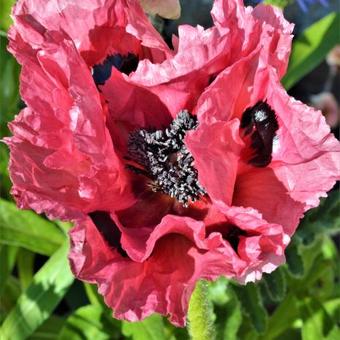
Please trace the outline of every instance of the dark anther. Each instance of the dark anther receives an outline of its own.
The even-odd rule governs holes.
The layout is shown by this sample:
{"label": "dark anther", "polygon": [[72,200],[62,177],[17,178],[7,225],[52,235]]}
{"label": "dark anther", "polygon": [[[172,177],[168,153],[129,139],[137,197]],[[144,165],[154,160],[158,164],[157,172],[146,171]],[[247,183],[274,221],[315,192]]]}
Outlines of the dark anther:
{"label": "dark anther", "polygon": [[249,161],[249,163],[257,167],[264,167],[271,163],[273,142],[274,138],[279,127],[275,112],[266,102],[260,101],[254,106],[245,110],[242,116],[241,123],[241,127],[244,131],[244,135],[250,135],[251,145],[250,145],[254,152],[254,154]]}
{"label": "dark anther", "polygon": [[193,158],[184,143],[184,137],[187,131],[197,128],[197,119],[187,111],[181,111],[168,128],[164,130],[150,131],[143,129],[137,130],[130,134],[128,142],[128,153],[127,158],[138,164],[139,166],[129,165],[128,168],[138,174],[144,175],[152,180],[150,187],[153,191],[161,191],[176,199],[186,207],[189,201],[194,201],[206,193],[198,181],[197,176],[197,171],[193,165]]}
{"label": "dark anther", "polygon": [[124,257],[129,257],[125,251],[121,246],[120,240],[121,238],[121,232],[117,226],[112,220],[108,212],[102,211],[96,211],[89,213],[89,218],[91,218],[97,229],[100,233],[105,241],[110,247],[115,249]]}
{"label": "dark anther", "polygon": [[240,236],[246,236],[247,234],[245,231],[233,225],[230,228],[224,237],[230,244],[231,246],[234,250],[237,253],[240,240]]}
{"label": "dark anther", "polygon": [[120,54],[111,55],[106,58],[102,64],[95,65],[93,68],[93,79],[97,85],[103,85],[106,81],[106,80],[110,78],[112,70],[112,67],[114,67],[123,73],[128,75],[137,69],[139,59],[135,54],[129,53],[124,56]]}

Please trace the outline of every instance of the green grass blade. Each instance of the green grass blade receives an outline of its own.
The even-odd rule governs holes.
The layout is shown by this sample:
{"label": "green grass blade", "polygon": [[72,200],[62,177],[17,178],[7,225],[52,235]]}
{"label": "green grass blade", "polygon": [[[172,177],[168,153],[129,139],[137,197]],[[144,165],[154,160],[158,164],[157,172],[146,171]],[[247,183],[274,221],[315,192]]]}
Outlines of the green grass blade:
{"label": "green grass blade", "polygon": [[61,230],[54,224],[44,219],[31,211],[27,211],[19,210],[13,203],[0,199],[0,244],[12,245],[22,247],[34,252],[44,255],[52,255],[65,239],[65,236]]}
{"label": "green grass blade", "polygon": [[31,282],[33,278],[34,272],[34,265],[35,253],[33,253],[27,250],[22,248],[21,250],[20,248],[17,257],[17,266],[18,274],[22,290],[23,290],[27,289]]}
{"label": "green grass blade", "polygon": [[327,54],[340,40],[339,27],[340,13],[335,13],[333,12],[315,23],[306,29],[294,42],[292,52],[289,63],[288,71],[282,81],[283,84],[287,90],[297,83],[300,79],[312,70],[323,61]]}
{"label": "green grass blade", "polygon": [[11,273],[15,263],[18,249],[19,248],[10,246],[9,246],[4,245],[0,246],[0,298],[8,278]]}
{"label": "green grass blade", "polygon": [[23,340],[30,336],[45,320],[47,320],[57,305],[63,297],[72,283],[74,279],[69,267],[67,258],[68,244],[66,240],[61,248],[53,255],[37,273],[34,277],[32,282],[28,288],[19,298],[15,306],[5,320],[0,331],[1,339],[6,340]]}
{"label": "green grass blade", "polygon": [[120,324],[117,320],[114,320],[110,314],[106,314],[100,306],[88,305],[78,309],[68,317],[58,337],[58,340],[81,340],[86,339],[90,340],[94,339],[99,340],[108,340],[121,339]]}

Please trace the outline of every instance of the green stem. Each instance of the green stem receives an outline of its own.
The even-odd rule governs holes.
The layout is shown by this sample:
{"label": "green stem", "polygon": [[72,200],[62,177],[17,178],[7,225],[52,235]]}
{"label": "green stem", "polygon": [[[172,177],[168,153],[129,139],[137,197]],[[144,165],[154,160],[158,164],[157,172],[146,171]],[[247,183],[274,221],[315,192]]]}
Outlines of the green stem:
{"label": "green stem", "polygon": [[215,339],[215,332],[213,322],[213,311],[212,304],[208,298],[208,289],[206,281],[200,281],[196,283],[196,287],[191,297],[189,305],[188,316],[188,324],[189,332],[191,336],[192,340],[211,340]]}

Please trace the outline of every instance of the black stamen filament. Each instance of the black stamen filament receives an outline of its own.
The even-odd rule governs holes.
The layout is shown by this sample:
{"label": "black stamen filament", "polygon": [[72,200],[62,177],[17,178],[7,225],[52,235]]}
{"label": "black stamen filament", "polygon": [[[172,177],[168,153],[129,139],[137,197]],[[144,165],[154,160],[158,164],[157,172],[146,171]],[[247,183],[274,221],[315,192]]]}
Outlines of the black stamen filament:
{"label": "black stamen filament", "polygon": [[190,201],[194,201],[206,193],[198,181],[197,176],[197,171],[193,165],[193,158],[184,143],[184,137],[187,131],[197,128],[197,119],[185,110],[180,112],[168,128],[164,130],[148,131],[144,129],[137,130],[130,134],[128,142],[128,153],[127,158],[138,164],[132,165],[128,165],[128,168],[136,173],[146,176],[152,180],[150,187],[153,191],[161,191],[176,199],[186,207]]}

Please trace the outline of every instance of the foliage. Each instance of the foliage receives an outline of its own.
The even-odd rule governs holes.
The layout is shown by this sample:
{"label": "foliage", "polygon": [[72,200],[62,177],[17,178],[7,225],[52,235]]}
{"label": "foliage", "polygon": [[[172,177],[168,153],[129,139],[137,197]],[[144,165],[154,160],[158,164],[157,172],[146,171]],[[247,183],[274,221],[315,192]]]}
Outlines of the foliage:
{"label": "foliage", "polygon": [[338,30],[339,27],[340,13],[335,13],[333,12],[315,23],[304,31],[294,42],[292,52],[290,59],[288,71],[283,79],[283,83],[286,88],[289,89],[295,84],[304,76],[314,68],[320,64],[327,54],[335,45],[340,43],[340,36]]}
{"label": "foliage", "polygon": [[[183,340],[190,337],[186,329],[177,329],[157,314],[141,322],[131,323],[116,321],[93,285],[73,281],[67,259],[67,231],[70,225],[58,221],[52,222],[30,211],[21,211],[11,202],[10,183],[7,170],[8,152],[4,145],[0,144],[0,318],[1,325],[0,336],[3,340],[43,339],[76,340],[80,339]],[[287,263],[271,274],[266,274],[261,282],[241,286],[224,278],[208,284],[208,295],[212,306],[207,306],[208,316],[195,316],[215,325],[217,340],[250,339],[266,340],[287,338],[307,340],[340,339],[340,331],[337,323],[340,318],[340,289],[338,285],[340,274],[338,265],[340,257],[334,240],[339,240],[340,224],[340,192],[332,192],[327,199],[323,200],[319,208],[313,210],[306,215],[286,252]],[[339,38],[336,26],[340,15],[332,13],[309,28],[295,41],[288,72],[283,80],[288,89],[320,63]],[[0,90],[0,139],[9,134],[7,124],[22,106],[18,91],[18,81],[19,67],[14,60],[6,51],[6,37],[3,32],[0,36],[1,85]],[[8,12],[14,0],[0,1],[0,29],[4,32],[9,26]]]}

